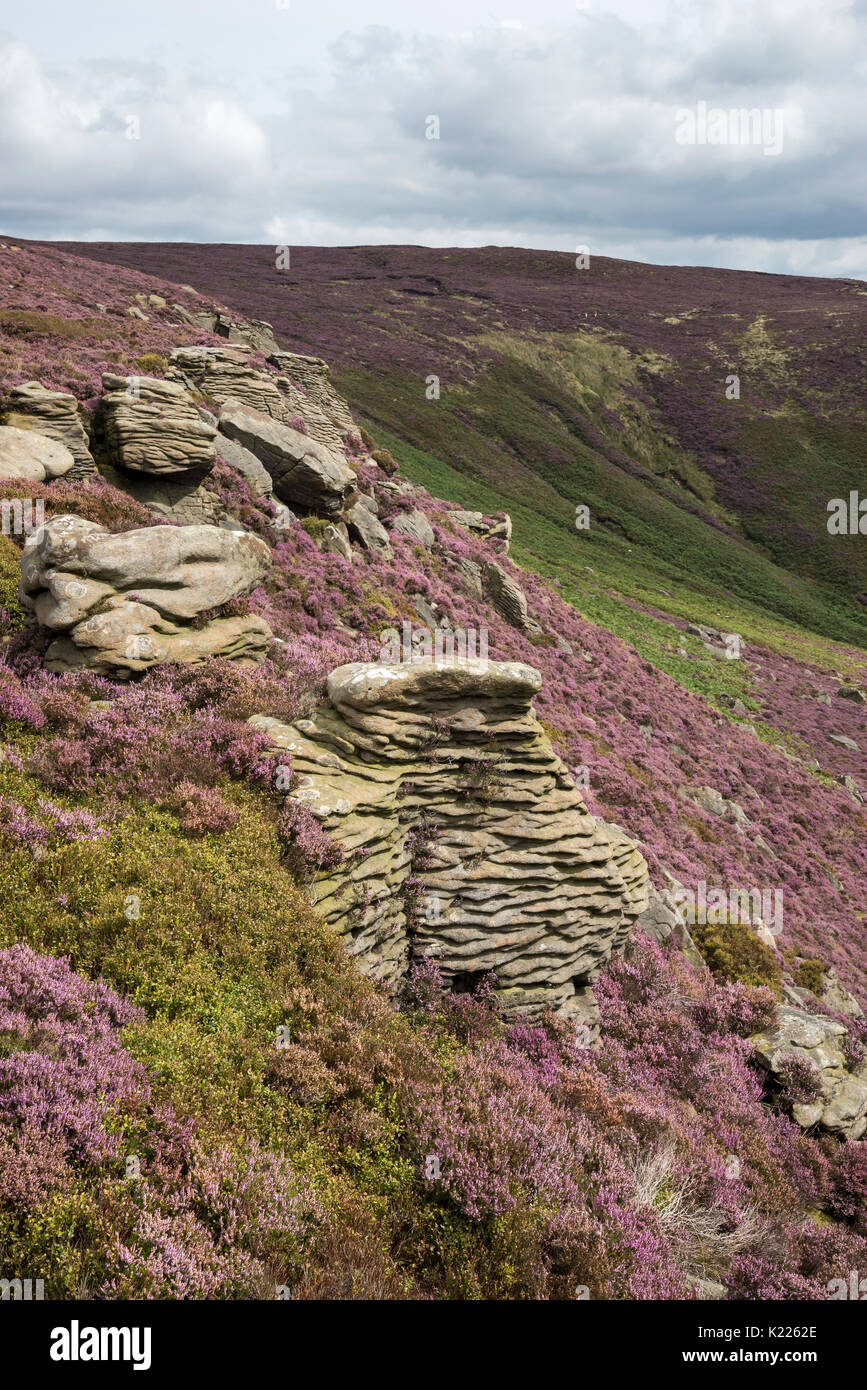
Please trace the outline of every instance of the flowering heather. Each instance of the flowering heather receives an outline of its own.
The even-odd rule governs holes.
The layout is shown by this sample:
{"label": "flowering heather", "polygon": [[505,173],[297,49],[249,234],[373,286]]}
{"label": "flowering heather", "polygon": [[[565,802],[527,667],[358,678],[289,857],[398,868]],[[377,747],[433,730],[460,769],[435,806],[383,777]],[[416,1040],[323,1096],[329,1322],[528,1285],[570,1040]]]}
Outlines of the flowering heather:
{"label": "flowering heather", "polygon": [[[168,307],[143,323],[126,312],[136,292],[198,310],[205,301],[164,281],[169,274],[274,322],[284,343],[331,358],[370,420],[382,420],[448,481],[473,472],[486,488],[504,479],[515,496],[566,500],[567,526],[578,494],[575,480],[601,480],[617,560],[688,542],[684,566],[736,571],[748,604],[774,569],[768,643],[749,636],[735,673],[720,663],[720,688],[749,702],[736,720],[691,668],[712,667],[685,630],[695,590],[658,608],[646,592],[618,605],[616,583],[592,581],[597,622],[450,518],[450,507],[422,489],[396,495],[393,467],[377,468],[370,437],[351,440],[359,487],[375,496],[384,520],[417,506],[435,532],[430,551],[393,532],[390,558],[357,549],[351,561],[320,551],[313,524],[284,527],[267,501],[220,460],[205,483],[229,515],[264,538],[273,565],[244,603],[267,620],[276,639],[254,670],[211,659],[198,667],[164,666],[129,684],[41,669],[41,639],[13,613],[15,565],[2,569],[0,605],[9,614],[0,666],[1,831],[14,884],[32,869],[32,892],[16,895],[0,955],[0,1236],[23,1262],[51,1248],[38,1242],[50,1204],[80,1203],[97,1235],[58,1245],[68,1266],[59,1296],[84,1288],[106,1298],[272,1298],[275,1282],[297,1283],[303,1297],[694,1298],[698,1279],[720,1280],[735,1298],[826,1299],[830,1280],[867,1267],[863,1146],[803,1133],[787,1114],[791,1102],[815,1094],[815,1076],[793,1065],[781,1088],[755,1062],[751,1037],[774,1021],[775,995],[695,970],[671,947],[640,938],[600,974],[598,1046],[586,1047],[574,1025],[547,1018],[506,1024],[492,1005],[493,980],[444,999],[433,961],[416,962],[399,1006],[357,972],[309,908],[306,886],[336,849],[309,811],[277,800],[269,741],[246,722],[255,713],[290,721],[311,713],[330,669],[378,657],[382,629],[417,621],[420,597],[455,627],[486,629],[491,660],[526,661],[544,676],[536,713],[569,768],[587,768],[592,811],[639,840],[658,885],[667,870],[693,889],[698,883],[783,889],[785,963],[804,958],[820,982],[825,965],[864,1000],[863,884],[867,875],[864,807],[835,777],[867,779],[866,717],[837,693],[864,657],[855,647],[823,646],[812,661],[810,633],[834,627],[823,600],[799,613],[812,558],[777,571],[749,549],[741,528],[767,503],[775,482],[756,475],[756,448],[708,391],[732,351],[757,349],[744,405],[813,399],[804,379],[816,360],[775,277],[657,270],[602,261],[586,283],[570,269],[571,257],[495,250],[390,253],[386,272],[367,250],[304,251],[292,295],[274,296],[271,250],[216,246],[208,263],[187,248],[110,248],[114,259],[160,265],[160,278],[99,262],[106,248],[81,248],[81,258],[30,246],[0,253],[10,313],[0,317],[0,388],[35,376],[88,400],[105,366],[130,370],[146,352],[164,360],[176,343],[211,342]],[[46,504],[122,529],[162,522],[103,481],[44,488]],[[801,324],[844,305],[834,371],[854,380],[863,307],[840,282],[804,281]],[[508,625],[467,583],[467,565],[497,559],[524,590],[538,634]],[[693,641],[682,682],[622,635],[654,628],[657,653]],[[437,366],[466,394],[435,412],[417,382]],[[714,296],[734,294],[730,336],[713,348],[707,323]],[[793,372],[789,384],[763,367],[758,316]],[[516,552],[549,560],[561,541],[555,526],[536,552],[521,536],[528,512],[516,514]],[[383,293],[412,310],[410,332],[378,318]],[[713,787],[739,814],[714,816],[690,796]],[[425,827],[408,848],[419,870],[437,826]],[[847,1057],[859,1065],[864,1027],[848,1021]],[[584,332],[584,298],[592,282],[598,328]],[[637,450],[629,412],[647,425],[647,453]],[[626,380],[605,353],[631,353]],[[780,614],[801,624],[788,650]],[[141,1159],[141,1179],[122,1175],[131,1152]],[[784,510],[782,546],[800,519]]]}
{"label": "flowering heather", "polygon": [[120,1030],[140,1019],[141,1012],[112,993],[104,984],[91,982],[72,972],[67,962],[39,955],[23,945],[0,952],[0,1037],[4,1038],[0,1065],[0,1124],[9,1131],[23,1126],[55,1142],[60,1161],[66,1156],[97,1163],[120,1152],[120,1145],[107,1126],[114,1111],[134,1105],[144,1086],[144,1071],[121,1045]]}
{"label": "flowering heather", "polygon": [[287,799],[280,811],[278,818],[278,835],[283,846],[283,861],[301,881],[313,881],[319,872],[334,866],[343,859],[343,851],[323,830],[314,816],[302,803]]}
{"label": "flowering heather", "polygon": [[[26,1238],[28,1212],[48,1211],[51,1201],[67,1198],[77,1183],[79,1207],[88,1200],[89,1182],[98,1180],[119,1232],[105,1254],[101,1297],[187,1298],[273,1296],[273,1272],[291,1278],[320,1209],[285,1158],[254,1143],[240,1156],[224,1146],[208,1149],[166,1109],[155,1106],[147,1071],[124,1047],[122,1029],[143,1022],[143,1011],[121,1000],[101,982],[93,983],[72,972],[67,961],[39,955],[23,945],[0,952],[0,1210],[0,1229],[13,1247]],[[119,1160],[132,1150],[140,1167],[133,1181],[118,1180]]]}
{"label": "flowering heather", "polygon": [[4,797],[0,797],[0,835],[12,838],[35,851],[57,843],[85,840],[95,840],[107,834],[107,830],[99,824],[91,812],[81,809],[66,810],[41,797],[38,801],[39,810],[44,820],[36,820],[20,805]]}

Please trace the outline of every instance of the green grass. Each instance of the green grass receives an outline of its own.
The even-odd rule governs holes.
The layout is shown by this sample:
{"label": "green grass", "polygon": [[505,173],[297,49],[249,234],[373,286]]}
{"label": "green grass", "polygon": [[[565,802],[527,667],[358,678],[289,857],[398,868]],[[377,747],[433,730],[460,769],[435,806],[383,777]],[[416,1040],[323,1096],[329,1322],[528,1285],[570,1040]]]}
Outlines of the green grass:
{"label": "green grass", "polygon": [[[620,465],[609,427],[604,453],[599,451],[594,422],[565,378],[543,374],[529,362],[509,359],[480,372],[470,386],[444,392],[440,402],[428,402],[417,381],[377,377],[360,369],[342,373],[338,382],[358,407],[377,443],[390,449],[407,475],[437,495],[484,510],[508,510],[515,524],[514,556],[546,574],[587,587],[585,566],[595,569],[601,590],[656,605],[675,616],[704,621],[766,641],[787,644],[792,631],[806,652],[815,637],[867,647],[867,617],[832,584],[788,572],[747,538],[718,529],[719,509],[676,475],[665,439],[652,457],[646,438],[650,423],[639,413],[632,437],[621,440],[646,456],[646,471],[639,477]],[[591,509],[590,531],[575,530],[575,507],[582,503]],[[671,590],[671,599],[658,594],[659,588]]]}

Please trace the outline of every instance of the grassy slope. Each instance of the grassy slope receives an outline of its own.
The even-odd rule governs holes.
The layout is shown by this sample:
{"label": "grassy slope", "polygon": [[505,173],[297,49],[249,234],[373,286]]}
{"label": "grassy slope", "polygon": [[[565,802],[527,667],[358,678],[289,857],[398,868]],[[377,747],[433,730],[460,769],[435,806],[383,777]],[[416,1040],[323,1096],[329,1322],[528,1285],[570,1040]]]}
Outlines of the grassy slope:
{"label": "grassy slope", "polygon": [[[276,274],[265,247],[194,248],[129,245],[76,247],[84,254],[189,279],[245,312],[268,318],[286,343],[327,357],[338,384],[379,436],[390,435],[413,476],[439,494],[512,512],[517,522],[516,551],[540,566],[555,561],[575,584],[589,562],[606,588],[639,600],[651,594],[660,607],[678,616],[714,618],[734,630],[802,629],[845,643],[867,646],[867,619],[856,595],[867,591],[867,550],[861,537],[828,537],[826,501],[844,495],[864,477],[866,295],[856,283],[648,266],[596,259],[590,272],[577,273],[569,256],[488,248],[469,252],[406,248],[300,249],[290,276]],[[575,506],[591,507],[591,532],[575,535]],[[741,376],[741,400],[725,400],[725,379],[731,371]],[[423,383],[432,372],[441,379],[441,399],[428,402]]]}

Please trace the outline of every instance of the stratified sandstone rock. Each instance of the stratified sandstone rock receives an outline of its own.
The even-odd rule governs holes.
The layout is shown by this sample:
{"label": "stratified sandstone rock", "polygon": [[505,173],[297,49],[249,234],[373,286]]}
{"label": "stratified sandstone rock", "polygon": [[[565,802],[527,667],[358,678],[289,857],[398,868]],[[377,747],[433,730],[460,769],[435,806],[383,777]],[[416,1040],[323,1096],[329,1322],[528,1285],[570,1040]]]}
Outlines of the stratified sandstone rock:
{"label": "stratified sandstone rock", "polygon": [[489,516],[477,511],[453,510],[449,513],[449,519],[480,538],[497,543],[504,553],[508,552],[512,531],[511,517],[506,512]]}
{"label": "stratified sandstone rock", "polygon": [[248,353],[238,348],[224,348],[201,346],[176,348],[171,355],[171,365],[187,384],[205,393],[221,405],[227,401],[238,402],[256,411],[285,423],[295,414],[278,388],[272,376],[251,366]]}
{"label": "stratified sandstone rock", "polygon": [[0,427],[0,480],[19,479],[23,482],[42,482],[66,475],[73,469],[75,461],[69,450],[55,439],[33,431],[5,425]]}
{"label": "stratified sandstone rock", "polygon": [[300,415],[310,435],[336,452],[343,453],[343,436],[356,429],[348,404],[335,390],[329,378],[329,368],[321,358],[279,351],[271,354],[268,360],[278,369],[280,387],[287,399],[292,413]]}
{"label": "stratified sandstone rock", "polygon": [[194,621],[250,591],[264,576],[271,561],[268,547],[255,536],[230,532],[213,526],[152,527],[116,534],[74,515],[54,518],[24,544],[19,598],[40,624],[59,635],[46,652],[45,663],[49,670],[62,671],[83,667],[122,678],[166,661],[194,662],[216,654],[247,662],[261,660],[272,636],[265,621],[252,615],[211,618],[198,628]]}
{"label": "stratified sandstone rock", "polygon": [[236,440],[257,457],[271,476],[275,493],[285,502],[330,518],[339,517],[346,494],[355,481],[355,474],[344,460],[310,437],[234,400],[229,400],[223,405],[220,415],[220,431],[229,438]]}
{"label": "stratified sandstone rock", "polygon": [[78,477],[94,474],[96,470],[76,398],[70,393],[49,390],[36,380],[14,387],[9,394],[9,404],[5,414],[5,423],[21,429],[32,430],[56,440],[72,454],[75,465],[71,476]]}
{"label": "stratified sandstone rock", "polygon": [[123,468],[137,472],[162,475],[195,472],[199,477],[212,467],[215,456],[214,442],[217,430],[202,420],[188,391],[177,382],[147,377],[121,377],[107,374],[102,377],[105,391],[102,401],[106,445],[112,462]]}
{"label": "stratified sandstone rock", "polygon": [[499,997],[508,1012],[538,1014],[547,1007],[584,1014],[588,1003],[581,992],[615,948],[623,944],[634,919],[647,905],[647,867],[633,844],[592,817],[532,710],[531,700],[542,684],[538,671],[520,664],[466,661],[447,664],[347,665],[331,673],[327,701],[312,718],[290,726],[260,715],[250,721],[270,735],[277,758],[286,757],[298,775],[291,794],[309,808],[346,852],[344,863],[319,877],[315,890],[321,910],[366,971],[393,984],[403,976],[412,957],[434,955],[445,977],[459,988],[481,972],[496,971]]}
{"label": "stratified sandstone rock", "polygon": [[842,1045],[847,1032],[845,1025],[825,1015],[814,1015],[784,1004],[777,1007],[777,1026],[751,1038],[759,1061],[774,1075],[784,1075],[786,1063],[795,1060],[811,1063],[818,1073],[821,1093],[816,1101],[792,1105],[792,1116],[803,1129],[818,1126],[840,1137],[858,1141],[867,1130],[867,1063],[862,1063],[854,1074],[848,1070]]}

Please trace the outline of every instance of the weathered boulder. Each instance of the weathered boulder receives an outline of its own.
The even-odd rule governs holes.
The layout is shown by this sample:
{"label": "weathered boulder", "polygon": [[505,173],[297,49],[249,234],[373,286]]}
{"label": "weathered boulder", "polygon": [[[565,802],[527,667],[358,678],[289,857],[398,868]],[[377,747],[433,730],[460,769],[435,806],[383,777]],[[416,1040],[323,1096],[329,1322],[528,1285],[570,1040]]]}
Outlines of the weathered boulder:
{"label": "weathered boulder", "polygon": [[492,605],[503,618],[520,631],[528,631],[531,625],[526,597],[518,583],[497,562],[489,562],[485,567],[484,575],[486,591]]}
{"label": "weathered boulder", "polygon": [[2,425],[0,429],[0,480],[19,479],[23,482],[42,482],[66,475],[74,468],[75,460],[70,451],[56,439],[29,429],[25,430],[12,425]]}
{"label": "weathered boulder", "polygon": [[849,735],[833,734],[829,735],[830,741],[848,750],[856,752],[860,751],[859,746]]}
{"label": "weathered boulder", "polygon": [[427,517],[424,512],[417,508],[398,512],[390,524],[391,529],[407,537],[414,543],[429,549],[433,546],[435,538],[433,530]]}
{"label": "weathered boulder", "polygon": [[345,509],[344,516],[351,536],[359,542],[364,549],[374,552],[384,558],[391,558],[392,549],[387,532],[379,519],[370,508],[366,499],[360,497]]}
{"label": "weathered boulder", "polygon": [[210,655],[221,655],[247,663],[261,660],[272,637],[268,625],[256,615],[218,615],[213,611],[248,593],[264,576],[270,563],[270,550],[259,538],[210,526],[156,526],[115,534],[81,518],[67,515],[52,519],[24,545],[21,564],[20,601],[44,627],[59,634],[46,651],[45,663],[49,670],[62,671],[84,667],[123,678],[165,661],[199,661]]}
{"label": "weathered boulder", "polygon": [[715,788],[708,786],[697,786],[683,785],[677,791],[681,798],[691,801],[707,814],[733,824],[738,833],[744,835],[749,824],[749,819],[739,803],[727,799]]}
{"label": "weathered boulder", "polygon": [[77,400],[71,393],[49,390],[36,380],[12,388],[9,394],[9,403],[5,413],[5,423],[21,429],[32,430],[56,440],[72,454],[75,464],[73,476],[85,476],[96,471]]}
{"label": "weathered boulder", "polygon": [[487,516],[480,512],[456,509],[449,512],[449,519],[479,538],[498,543],[499,547],[504,553],[508,552],[512,531],[511,517],[505,512]]}
{"label": "weathered boulder", "polygon": [[811,1014],[786,1004],[778,1005],[776,1026],[751,1038],[757,1058],[772,1076],[784,1078],[793,1063],[807,1064],[816,1071],[818,1095],[814,1098],[793,1102],[792,1116],[803,1129],[818,1126],[838,1136],[853,1140],[861,1139],[867,1129],[867,1063],[862,1063],[856,1072],[849,1071],[842,1045],[847,1033],[845,1025],[823,1014]]}
{"label": "weathered boulder", "polygon": [[447,981],[460,990],[483,972],[496,971],[498,996],[509,1013],[539,1014],[547,1007],[578,1014],[587,1010],[583,991],[647,905],[647,869],[636,846],[592,817],[534,713],[530,702],[542,683],[538,672],[522,664],[464,660],[449,663],[353,664],[337,668],[328,680],[328,698],[311,719],[288,725],[257,715],[250,722],[270,735],[276,759],[290,761],[296,775],[290,794],[310,809],[345,852],[344,862],[320,875],[314,889],[319,907],[365,971],[395,985],[414,957],[434,956]]}
{"label": "weathered boulder", "polygon": [[257,457],[271,476],[276,495],[287,503],[330,518],[337,518],[342,510],[346,493],[354,483],[355,474],[343,459],[310,437],[235,400],[228,400],[221,409],[219,427],[222,434],[237,441]]}
{"label": "weathered boulder", "polygon": [[193,321],[198,322],[200,326],[231,343],[248,346],[266,355],[271,352],[279,350],[271,323],[261,320],[249,320],[235,316],[222,309],[217,308],[211,311],[197,314]]}
{"label": "weathered boulder", "polygon": [[212,467],[215,456],[214,442],[217,432],[214,426],[202,420],[188,391],[177,382],[147,377],[121,377],[106,373],[102,381],[106,392],[101,401],[106,444],[112,462],[127,470],[159,475],[195,472],[200,477]]}

